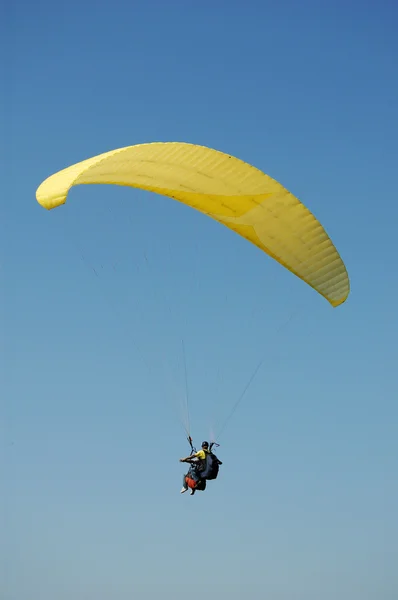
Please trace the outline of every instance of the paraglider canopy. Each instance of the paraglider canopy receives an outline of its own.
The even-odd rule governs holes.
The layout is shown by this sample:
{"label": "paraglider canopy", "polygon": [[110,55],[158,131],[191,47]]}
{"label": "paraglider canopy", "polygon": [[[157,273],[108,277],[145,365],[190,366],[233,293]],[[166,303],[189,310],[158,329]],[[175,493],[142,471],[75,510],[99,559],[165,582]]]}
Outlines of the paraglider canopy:
{"label": "paraglider canopy", "polygon": [[192,207],[219,222],[254,244],[317,291],[335,307],[343,303],[349,295],[349,279],[344,263],[323,227],[311,212],[292,194],[279,183],[258,169],[232,156],[206,147],[180,142],[156,142],[117,149],[88,159],[67,168],[51,176],[40,185],[36,193],[37,200],[45,209],[52,209],[65,203],[71,187],[80,184],[116,184],[138,188],[167,196]]}

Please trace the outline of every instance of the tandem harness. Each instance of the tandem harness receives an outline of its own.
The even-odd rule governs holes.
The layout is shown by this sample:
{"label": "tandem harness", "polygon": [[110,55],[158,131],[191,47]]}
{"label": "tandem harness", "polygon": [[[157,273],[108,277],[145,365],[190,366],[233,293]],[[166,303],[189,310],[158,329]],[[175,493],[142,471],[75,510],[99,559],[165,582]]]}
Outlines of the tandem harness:
{"label": "tandem harness", "polygon": [[[206,459],[204,464],[202,468],[198,469],[197,467],[194,467],[199,477],[204,480],[213,480],[217,478],[219,470],[219,466],[223,464],[218,458],[212,451],[213,446],[219,447],[219,444],[212,442],[209,447],[209,450],[206,454]],[[192,437],[191,439],[190,435],[187,439],[191,447],[191,456],[196,453],[196,449],[193,445]]]}

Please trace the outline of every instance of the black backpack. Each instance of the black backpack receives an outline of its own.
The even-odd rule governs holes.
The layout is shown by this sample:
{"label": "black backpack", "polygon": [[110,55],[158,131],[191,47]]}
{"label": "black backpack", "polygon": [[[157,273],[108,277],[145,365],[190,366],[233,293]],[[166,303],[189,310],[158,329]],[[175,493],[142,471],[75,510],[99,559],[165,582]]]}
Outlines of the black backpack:
{"label": "black backpack", "polygon": [[217,457],[214,453],[210,452],[206,455],[206,462],[205,466],[203,470],[200,474],[201,478],[208,480],[213,480],[217,478],[219,470],[219,467],[222,463]]}

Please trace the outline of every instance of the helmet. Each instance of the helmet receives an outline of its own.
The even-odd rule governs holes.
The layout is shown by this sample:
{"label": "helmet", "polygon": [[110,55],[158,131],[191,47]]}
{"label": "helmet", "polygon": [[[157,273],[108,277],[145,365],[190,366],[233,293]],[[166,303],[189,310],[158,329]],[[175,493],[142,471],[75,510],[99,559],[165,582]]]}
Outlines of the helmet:
{"label": "helmet", "polygon": [[209,443],[207,441],[203,441],[202,444],[202,448],[205,448],[203,447],[207,448],[209,447]]}

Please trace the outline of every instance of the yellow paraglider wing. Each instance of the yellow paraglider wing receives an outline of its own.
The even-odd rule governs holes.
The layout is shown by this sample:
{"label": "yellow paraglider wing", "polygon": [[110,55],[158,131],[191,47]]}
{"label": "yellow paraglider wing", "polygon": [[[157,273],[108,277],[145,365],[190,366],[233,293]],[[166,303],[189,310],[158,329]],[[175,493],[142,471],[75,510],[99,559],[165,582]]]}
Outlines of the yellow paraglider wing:
{"label": "yellow paraglider wing", "polygon": [[340,305],[347,299],[349,292],[349,280],[345,266],[332,242],[322,226],[309,210],[293,195],[279,183],[256,168],[230,155],[206,147],[185,143],[173,142],[165,143],[157,142],[126,147],[102,154],[73,165],[51,176],[40,185],[36,193],[37,201],[48,210],[65,203],[70,187],[80,184],[115,184],[139,188],[170,197],[194,208],[233,230],[257,246],[316,290],[334,306]]}

